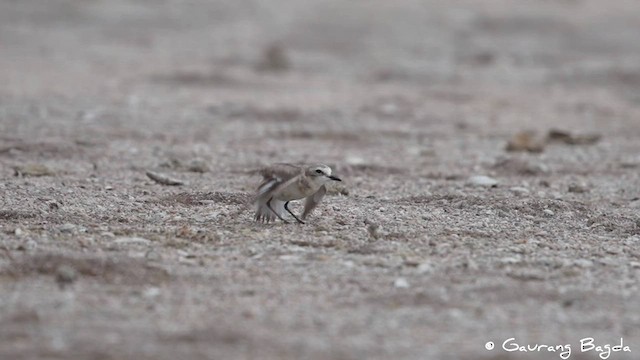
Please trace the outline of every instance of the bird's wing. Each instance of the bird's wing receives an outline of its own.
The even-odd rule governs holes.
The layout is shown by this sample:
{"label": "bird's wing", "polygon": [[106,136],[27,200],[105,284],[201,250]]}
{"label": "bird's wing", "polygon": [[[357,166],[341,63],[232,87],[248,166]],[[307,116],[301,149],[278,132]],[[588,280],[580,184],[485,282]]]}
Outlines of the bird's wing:
{"label": "bird's wing", "polygon": [[305,219],[317,206],[321,201],[325,195],[327,191],[326,186],[322,185],[319,190],[312,195],[306,198],[304,209],[302,216],[302,219]]}
{"label": "bird's wing", "polygon": [[262,169],[259,173],[263,176],[263,180],[259,187],[253,201],[262,197],[268,193],[271,193],[278,188],[282,188],[287,186],[291,183],[295,181],[295,177],[303,172],[304,168],[300,166],[284,163],[278,163]]}
{"label": "bird's wing", "polygon": [[260,173],[263,177],[265,181],[272,179],[276,179],[280,182],[286,181],[296,176],[304,171],[304,168],[301,166],[291,164],[283,163],[278,163],[262,169]]}

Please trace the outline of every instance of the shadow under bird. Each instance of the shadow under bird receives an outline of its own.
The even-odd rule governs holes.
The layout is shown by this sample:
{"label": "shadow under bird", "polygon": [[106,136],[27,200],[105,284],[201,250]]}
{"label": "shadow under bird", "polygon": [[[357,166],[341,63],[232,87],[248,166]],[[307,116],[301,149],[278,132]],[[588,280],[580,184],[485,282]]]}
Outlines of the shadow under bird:
{"label": "shadow under bird", "polygon": [[[283,217],[285,210],[299,223],[304,224],[304,220],[315,208],[320,203],[327,191],[325,184],[332,181],[342,181],[341,179],[333,175],[330,167],[323,164],[304,166],[281,163],[275,164],[260,171],[263,181],[258,188],[254,201],[256,206],[255,220],[267,223],[277,218],[287,223]],[[302,220],[290,211],[288,207],[289,201],[305,199],[304,209],[301,216]]]}

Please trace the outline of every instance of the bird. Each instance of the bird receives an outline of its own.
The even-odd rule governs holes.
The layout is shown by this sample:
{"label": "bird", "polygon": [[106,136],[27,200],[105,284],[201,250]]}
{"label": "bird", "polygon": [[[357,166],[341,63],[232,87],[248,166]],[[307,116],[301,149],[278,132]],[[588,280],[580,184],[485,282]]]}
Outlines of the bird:
{"label": "bird", "polygon": [[[263,177],[263,181],[259,186],[254,197],[254,202],[256,206],[255,220],[264,223],[269,223],[277,218],[288,224],[283,217],[285,210],[300,224],[305,224],[304,220],[315,208],[320,203],[327,191],[326,184],[332,181],[343,181],[338,177],[332,175],[332,169],[328,166],[323,164],[305,165],[296,165],[284,163],[277,163],[261,170],[260,173]],[[305,199],[304,209],[301,218],[292,213],[288,206],[289,201]]]}

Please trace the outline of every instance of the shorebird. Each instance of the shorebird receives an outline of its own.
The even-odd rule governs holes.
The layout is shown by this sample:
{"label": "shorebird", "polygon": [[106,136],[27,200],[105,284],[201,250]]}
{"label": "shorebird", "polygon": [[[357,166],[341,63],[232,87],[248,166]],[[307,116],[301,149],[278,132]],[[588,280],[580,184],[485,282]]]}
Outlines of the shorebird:
{"label": "shorebird", "polygon": [[320,164],[306,166],[278,163],[259,171],[264,180],[258,188],[254,201],[257,207],[255,215],[256,221],[269,222],[278,218],[284,222],[288,223],[283,217],[285,209],[298,223],[304,224],[304,222],[289,210],[288,205],[290,201],[306,198],[303,212],[301,218],[305,219],[320,202],[327,191],[325,184],[331,181],[343,181],[339,178],[332,175],[332,170],[328,165]]}

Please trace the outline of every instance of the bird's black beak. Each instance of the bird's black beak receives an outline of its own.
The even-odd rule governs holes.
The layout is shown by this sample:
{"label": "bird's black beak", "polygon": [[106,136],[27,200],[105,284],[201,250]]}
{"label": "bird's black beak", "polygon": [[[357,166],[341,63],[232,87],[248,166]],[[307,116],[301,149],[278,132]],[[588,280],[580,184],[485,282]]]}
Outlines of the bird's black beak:
{"label": "bird's black beak", "polygon": [[330,179],[336,181],[342,181],[341,179],[335,176],[332,175],[327,177]]}

